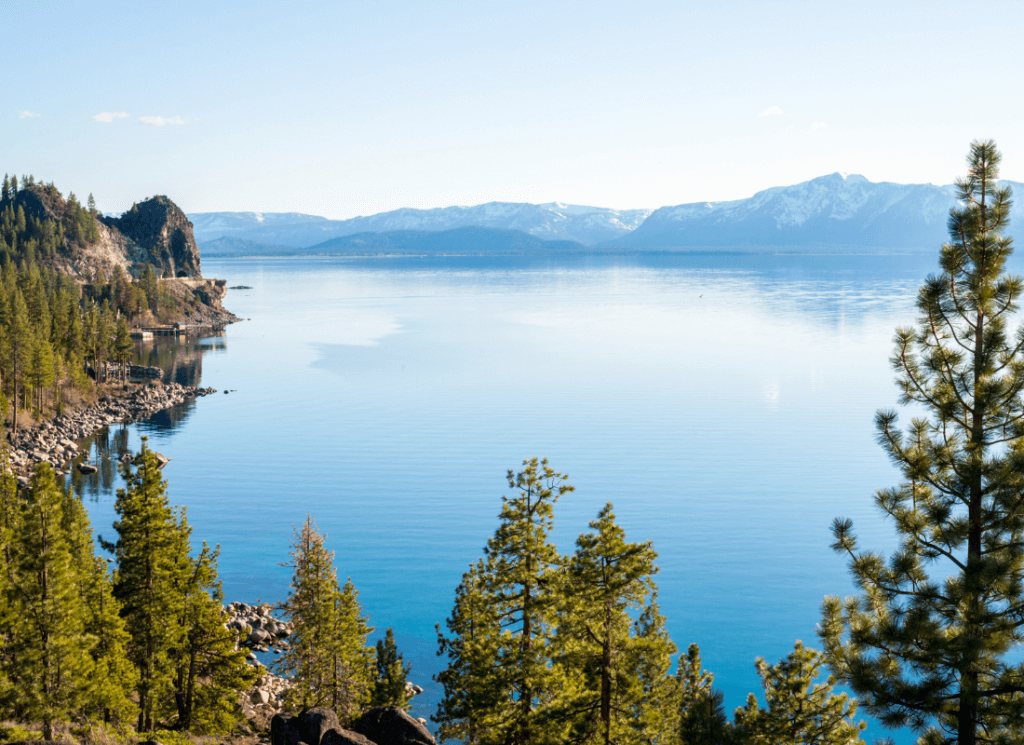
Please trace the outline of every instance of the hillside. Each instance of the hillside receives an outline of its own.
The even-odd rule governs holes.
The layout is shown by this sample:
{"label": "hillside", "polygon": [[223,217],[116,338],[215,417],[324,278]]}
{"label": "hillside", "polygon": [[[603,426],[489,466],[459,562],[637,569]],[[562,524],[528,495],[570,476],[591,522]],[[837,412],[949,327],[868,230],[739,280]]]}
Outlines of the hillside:
{"label": "hillside", "polygon": [[396,230],[378,233],[370,232],[335,238],[305,249],[300,253],[321,254],[339,254],[360,255],[380,253],[486,255],[543,251],[548,252],[585,251],[585,246],[577,242],[564,240],[544,240],[517,230],[506,230],[471,226],[435,232],[423,230]]}
{"label": "hillside", "polygon": [[159,285],[159,294],[167,301],[155,320],[172,320],[201,325],[220,325],[234,320],[234,316],[220,305],[225,293],[224,281],[202,278],[200,255],[188,217],[167,196],[156,196],[135,204],[119,218],[102,217],[92,208],[84,208],[72,193],[64,197],[53,184],[35,183],[33,179],[19,188],[16,181],[6,179],[0,198],[0,261],[34,262],[74,279],[82,286],[102,285],[119,271],[138,286],[147,280]]}
{"label": "hillside", "polygon": [[[741,248],[757,250],[778,248],[885,250],[935,250],[948,238],[946,224],[950,210],[955,204],[955,188],[950,185],[874,183],[859,175],[835,173],[791,186],[769,188],[745,199],[721,202],[701,202],[661,208],[653,212],[634,232],[603,244],[613,248]],[[1024,208],[1019,201],[1011,213],[1011,226],[1019,225],[1024,218]],[[1024,184],[1002,182],[1014,188],[1016,194],[1024,194]]]}

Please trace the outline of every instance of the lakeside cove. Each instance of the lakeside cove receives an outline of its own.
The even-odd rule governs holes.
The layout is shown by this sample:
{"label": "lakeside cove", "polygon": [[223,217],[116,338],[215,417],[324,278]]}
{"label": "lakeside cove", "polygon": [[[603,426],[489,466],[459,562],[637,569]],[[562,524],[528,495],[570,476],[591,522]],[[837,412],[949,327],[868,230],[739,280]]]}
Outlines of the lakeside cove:
{"label": "lakeside cove", "polygon": [[39,463],[48,462],[59,475],[63,475],[78,463],[82,463],[87,455],[81,453],[78,441],[92,436],[101,428],[117,424],[131,424],[148,418],[159,412],[191,399],[217,393],[214,389],[151,381],[144,383],[106,387],[95,403],[70,409],[49,420],[8,435],[8,468],[12,468],[21,487],[27,487],[31,473]]}

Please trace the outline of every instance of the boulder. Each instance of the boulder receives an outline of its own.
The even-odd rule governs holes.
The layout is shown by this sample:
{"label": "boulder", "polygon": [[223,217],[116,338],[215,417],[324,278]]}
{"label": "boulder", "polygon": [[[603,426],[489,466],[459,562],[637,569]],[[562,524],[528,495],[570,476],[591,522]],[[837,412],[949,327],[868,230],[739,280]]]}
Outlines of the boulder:
{"label": "boulder", "polygon": [[271,745],[299,745],[302,741],[297,718],[289,714],[275,714],[272,718],[270,723]]}
{"label": "boulder", "polygon": [[355,722],[352,729],[378,745],[435,745],[435,741],[425,726],[396,706],[371,708]]}
{"label": "boulder", "polygon": [[259,705],[268,703],[270,699],[270,694],[265,690],[257,689],[250,692],[250,701],[255,705]]}
{"label": "boulder", "polygon": [[325,707],[314,707],[304,711],[297,716],[299,730],[303,741],[309,745],[320,745],[323,734],[332,729],[340,729],[340,723],[336,713],[332,710]]}
{"label": "boulder", "polygon": [[377,745],[362,735],[355,732],[343,729],[331,729],[326,732],[323,737],[320,745]]}

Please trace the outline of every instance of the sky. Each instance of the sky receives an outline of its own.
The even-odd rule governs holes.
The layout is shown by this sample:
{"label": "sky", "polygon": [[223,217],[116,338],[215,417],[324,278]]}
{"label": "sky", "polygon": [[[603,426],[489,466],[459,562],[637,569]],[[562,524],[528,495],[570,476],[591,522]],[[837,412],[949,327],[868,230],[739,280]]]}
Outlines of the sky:
{"label": "sky", "polygon": [[0,0],[4,56],[0,113],[0,172],[33,175],[81,198],[92,192],[101,210],[117,212],[153,194],[166,194],[189,213],[217,211],[300,212],[341,219],[404,207],[427,208],[500,201],[561,202],[627,209],[741,198],[771,186],[791,184],[836,171],[859,173],[874,181],[951,183],[961,173],[971,139],[994,138],[1004,154],[1003,177],[1024,182],[1024,2],[1010,2],[686,2],[387,2],[101,2]]}

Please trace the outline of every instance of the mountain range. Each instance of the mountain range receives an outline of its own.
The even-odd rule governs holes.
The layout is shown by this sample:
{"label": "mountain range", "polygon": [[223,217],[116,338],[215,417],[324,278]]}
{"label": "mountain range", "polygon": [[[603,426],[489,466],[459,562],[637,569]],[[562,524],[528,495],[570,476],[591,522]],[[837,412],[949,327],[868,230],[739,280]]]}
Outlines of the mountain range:
{"label": "mountain range", "polygon": [[[860,175],[835,173],[790,186],[772,187],[741,200],[691,203],[652,210],[619,210],[555,203],[539,204],[494,202],[472,207],[452,207],[427,210],[403,209],[346,220],[334,220],[298,213],[248,213],[226,212],[189,214],[198,243],[206,255],[295,253],[382,252],[490,252],[533,250],[559,252],[589,247],[594,250],[738,250],[742,251],[817,250],[841,252],[934,250],[947,239],[946,225],[950,209],[957,203],[954,185],[875,183]],[[1024,218],[1024,202],[1011,209],[1011,228]],[[1004,180],[1017,193],[1024,194],[1024,184]]]}
{"label": "mountain range", "polygon": [[239,239],[262,245],[274,245],[306,248],[334,238],[364,233],[382,233],[400,230],[441,232],[465,227],[474,227],[519,231],[543,240],[572,241],[586,245],[594,245],[620,237],[636,229],[652,210],[620,210],[555,203],[541,204],[492,202],[472,207],[452,207],[423,210],[406,208],[347,220],[335,220],[298,213],[221,212],[190,214],[194,232],[200,244],[224,237]]}

